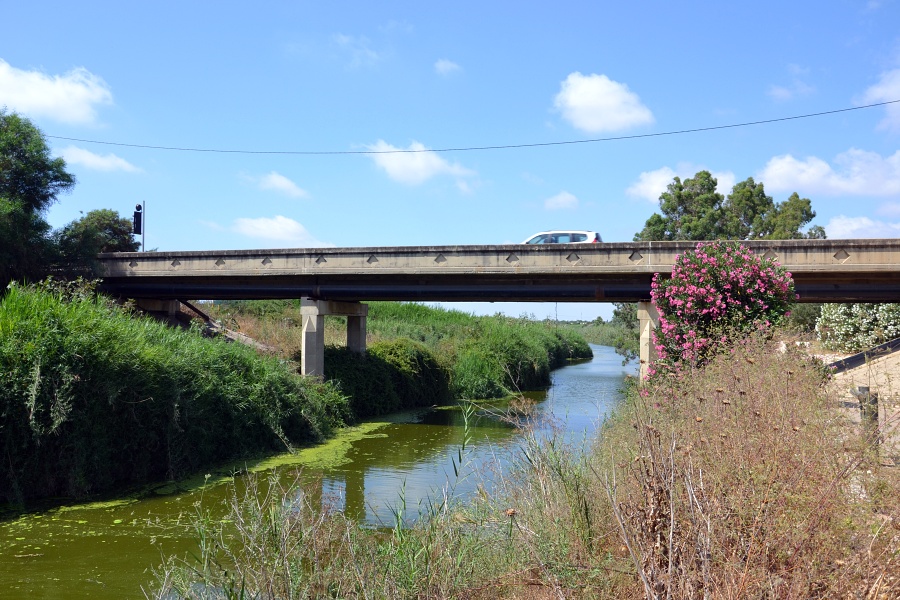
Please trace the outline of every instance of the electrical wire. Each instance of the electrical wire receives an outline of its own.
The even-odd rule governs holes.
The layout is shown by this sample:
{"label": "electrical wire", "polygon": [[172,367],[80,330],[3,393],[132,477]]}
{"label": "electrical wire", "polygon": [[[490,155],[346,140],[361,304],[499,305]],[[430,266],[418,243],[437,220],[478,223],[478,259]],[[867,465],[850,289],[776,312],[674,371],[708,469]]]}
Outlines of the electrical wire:
{"label": "electrical wire", "polygon": [[49,135],[46,138],[85,143],[134,148],[171,151],[232,154],[283,155],[367,155],[390,154],[409,154],[430,152],[439,153],[530,148],[595,143],[671,136],[737,128],[811,118],[867,109],[900,103],[900,99],[859,106],[777,118],[738,123],[662,132],[586,139],[532,143],[427,149],[356,150],[340,151],[279,151],[199,148],[164,146],[114,142]]}

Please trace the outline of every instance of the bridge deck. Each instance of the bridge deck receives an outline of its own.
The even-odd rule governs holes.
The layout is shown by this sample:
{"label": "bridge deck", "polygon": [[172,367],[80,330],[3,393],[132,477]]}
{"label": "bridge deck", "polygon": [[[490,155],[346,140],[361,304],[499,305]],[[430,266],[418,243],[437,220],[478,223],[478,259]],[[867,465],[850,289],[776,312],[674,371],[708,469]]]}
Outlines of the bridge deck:
{"label": "bridge deck", "polygon": [[[103,278],[102,289],[127,297],[224,299],[253,298],[312,298],[336,300],[555,301],[637,301],[649,299],[650,283],[655,272],[669,273],[677,255],[696,246],[695,242],[629,242],[593,244],[336,248],[127,253],[102,254],[99,258]],[[900,240],[800,240],[743,242],[757,254],[775,259],[792,273],[801,301],[883,302],[900,300]]]}

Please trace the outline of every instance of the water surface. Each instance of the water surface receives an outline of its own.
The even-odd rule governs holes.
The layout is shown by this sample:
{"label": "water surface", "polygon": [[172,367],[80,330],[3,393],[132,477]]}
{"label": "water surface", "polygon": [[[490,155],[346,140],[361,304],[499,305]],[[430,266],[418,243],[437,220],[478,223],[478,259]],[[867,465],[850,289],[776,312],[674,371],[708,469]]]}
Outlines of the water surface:
{"label": "water surface", "polygon": [[[183,556],[197,548],[189,523],[202,499],[202,509],[223,515],[234,485],[241,487],[241,478],[231,478],[235,465],[182,482],[160,486],[139,497],[62,507],[0,522],[0,598],[40,598],[65,600],[78,598],[115,599],[143,598],[142,586],[149,588],[155,580],[151,569],[169,555]],[[464,438],[463,416],[460,410],[428,409],[399,413],[346,430],[330,442],[289,455],[280,455],[239,467],[263,472],[275,468],[280,475],[291,480],[300,477],[307,495],[338,507],[354,519],[373,526],[392,524],[402,498],[411,519],[420,508],[449,488],[464,496],[489,480],[495,469],[502,469],[509,452],[516,452],[521,439],[517,430],[497,416],[505,407],[501,404],[481,404],[469,430],[472,440],[463,461],[478,476],[457,478],[453,467]],[[542,431],[561,430],[572,441],[590,436],[619,399],[623,377],[636,374],[636,365],[622,366],[621,359],[611,348],[592,345],[595,358],[553,371],[551,387],[546,392],[530,393]]]}

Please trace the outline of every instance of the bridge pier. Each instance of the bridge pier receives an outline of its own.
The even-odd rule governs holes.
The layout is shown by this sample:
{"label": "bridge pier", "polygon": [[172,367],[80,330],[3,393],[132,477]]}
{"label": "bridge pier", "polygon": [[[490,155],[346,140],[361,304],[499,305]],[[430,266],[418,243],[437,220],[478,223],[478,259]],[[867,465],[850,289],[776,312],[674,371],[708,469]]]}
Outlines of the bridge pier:
{"label": "bridge pier", "polygon": [[301,353],[301,375],[324,377],[324,319],[326,315],[347,316],[347,347],[352,351],[363,354],[366,349],[366,321],[368,306],[358,302],[346,302],[315,300],[303,298],[301,302],[302,330]]}
{"label": "bridge pier", "polygon": [[638,303],[637,315],[638,314],[640,336],[639,347],[640,369],[640,380],[642,381],[646,378],[650,364],[657,358],[657,354],[655,346],[653,343],[652,332],[658,325],[659,319],[659,314],[655,306],[652,302],[642,301]]}

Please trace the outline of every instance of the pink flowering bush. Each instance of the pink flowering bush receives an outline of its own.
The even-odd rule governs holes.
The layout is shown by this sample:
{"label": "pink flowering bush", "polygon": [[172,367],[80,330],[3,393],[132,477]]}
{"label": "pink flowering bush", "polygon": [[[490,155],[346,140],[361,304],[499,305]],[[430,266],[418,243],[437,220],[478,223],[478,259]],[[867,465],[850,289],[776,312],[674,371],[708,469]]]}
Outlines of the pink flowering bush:
{"label": "pink flowering bush", "polygon": [[660,371],[678,371],[685,367],[702,365],[717,347],[728,345],[753,332],[767,329],[780,321],[796,298],[790,273],[770,259],[759,257],[738,242],[715,241],[698,243],[696,249],[677,256],[671,277],[655,274],[650,295],[660,314],[659,325],[653,333],[658,360],[650,371],[651,376]]}

